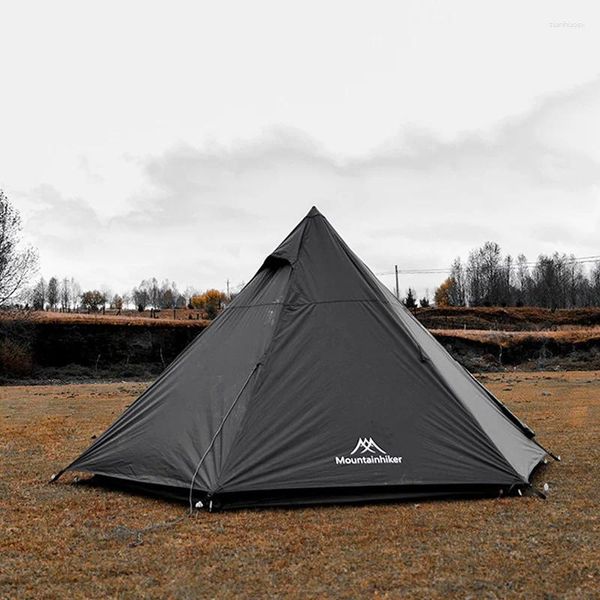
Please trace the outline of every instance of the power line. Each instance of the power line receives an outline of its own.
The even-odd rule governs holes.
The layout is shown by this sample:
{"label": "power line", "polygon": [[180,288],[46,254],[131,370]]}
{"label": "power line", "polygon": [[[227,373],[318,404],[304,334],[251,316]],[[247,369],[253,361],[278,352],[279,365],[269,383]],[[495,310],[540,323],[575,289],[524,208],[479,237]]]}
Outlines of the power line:
{"label": "power line", "polygon": [[[377,276],[395,275],[402,274],[408,274],[412,275],[421,274],[449,274],[452,270],[449,268],[426,268],[404,269],[400,269],[396,267],[393,271],[388,271],[376,273]],[[588,256],[567,258],[564,262],[568,264],[583,264],[592,263],[600,261],[600,255],[592,255]],[[510,270],[516,270],[522,266],[536,266],[539,261],[528,261],[523,263],[511,265]]]}

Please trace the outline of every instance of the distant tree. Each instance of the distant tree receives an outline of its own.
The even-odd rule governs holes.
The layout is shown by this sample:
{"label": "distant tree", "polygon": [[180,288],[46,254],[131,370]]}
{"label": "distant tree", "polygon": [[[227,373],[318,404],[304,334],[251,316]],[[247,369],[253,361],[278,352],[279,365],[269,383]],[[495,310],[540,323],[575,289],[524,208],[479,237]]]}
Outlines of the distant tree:
{"label": "distant tree", "polygon": [[413,292],[412,288],[408,288],[407,293],[407,295],[404,300],[404,305],[409,309],[415,309],[417,306],[416,296],[414,290]]}
{"label": "distant tree", "polygon": [[132,298],[134,303],[136,307],[139,312],[143,312],[150,303],[149,285],[147,280],[143,280],[140,285],[132,290]]}
{"label": "distant tree", "polygon": [[451,304],[452,289],[455,284],[453,277],[449,277],[435,290],[434,297],[434,302],[437,307],[443,307],[450,306]]}
{"label": "distant tree", "polygon": [[38,258],[37,253],[32,247],[26,247],[22,245],[20,234],[21,230],[21,220],[19,212],[12,206],[4,192],[0,189],[0,305],[5,304],[24,290],[26,285],[37,269]]}
{"label": "distant tree", "polygon": [[517,256],[515,267],[515,275],[514,279],[515,291],[515,304],[518,306],[523,306],[531,304],[532,281],[528,263],[526,256],[522,253]]}
{"label": "distant tree", "polygon": [[81,297],[81,287],[77,281],[72,277],[69,282],[71,297],[72,305],[74,309],[78,309],[78,302]]}
{"label": "distant tree", "polygon": [[100,289],[100,291],[105,298],[105,302],[106,304],[110,304],[110,299],[113,298],[114,294],[111,289],[108,285],[102,285]]}
{"label": "distant tree", "polygon": [[161,304],[161,296],[159,284],[157,279],[154,276],[149,282],[148,286],[149,302],[152,309],[156,309],[160,308]]}
{"label": "distant tree", "polygon": [[122,304],[123,308],[127,308],[133,301],[131,295],[128,293],[123,293],[122,296]]}
{"label": "distant tree", "polygon": [[494,242],[486,242],[482,247],[471,252],[467,264],[466,270],[469,304],[473,306],[489,305],[498,305],[502,302],[505,288],[504,282],[506,277],[500,246]]}
{"label": "distant tree", "polygon": [[59,294],[61,309],[64,312],[71,308],[71,297],[69,281],[66,277],[61,280]]}
{"label": "distant tree", "polygon": [[170,290],[169,297],[172,296],[173,292],[168,281],[163,282],[162,288],[159,284],[157,279],[153,277],[154,278],[142,280],[138,287],[132,289],[132,297],[135,304],[140,312],[144,311],[148,307],[152,310],[166,308],[165,303],[165,294],[168,288]]}
{"label": "distant tree", "polygon": [[227,301],[227,296],[225,293],[215,289],[210,289],[203,293],[192,296],[191,301],[192,308],[200,309],[205,311],[209,319],[214,319],[222,307],[223,303]]}
{"label": "distant tree", "polygon": [[171,308],[175,307],[176,300],[176,296],[171,288],[167,288],[161,295],[161,308]]}
{"label": "distant tree", "polygon": [[554,310],[560,307],[564,304],[564,294],[562,289],[563,267],[561,258],[556,252],[554,256],[540,255],[533,269],[532,277],[533,281],[533,304]]}
{"label": "distant tree", "polygon": [[600,306],[600,260],[593,265],[590,275],[590,284],[591,304],[596,306]]}
{"label": "distant tree", "polygon": [[58,281],[56,277],[51,277],[48,282],[47,289],[47,301],[49,306],[51,310],[55,309],[59,303],[59,286]]}
{"label": "distant tree", "polygon": [[112,299],[110,303],[110,308],[111,308],[117,311],[117,315],[121,314],[121,313],[123,306],[123,297],[117,294],[115,294]]}
{"label": "distant tree", "polygon": [[589,282],[584,272],[583,265],[576,260],[575,256],[571,254],[567,259],[566,263],[566,276],[567,298],[566,308],[570,308],[579,307],[588,305],[589,287]]}
{"label": "distant tree", "polygon": [[430,307],[430,302],[429,298],[425,296],[419,300],[420,307],[422,308],[426,308]]}
{"label": "distant tree", "polygon": [[451,268],[452,286],[447,279],[436,292],[440,301],[436,298],[436,305],[446,301],[449,305],[494,306],[515,305],[519,306],[532,305],[553,309],[579,307],[595,305],[600,307],[600,299],[596,277],[600,277],[597,265],[588,273],[580,260],[573,255],[555,253],[551,255],[540,255],[532,269],[524,254],[519,254],[514,261],[510,255],[503,256],[498,243],[486,242],[483,246],[470,252],[466,266],[462,267],[460,259],[456,259]]}
{"label": "distant tree", "polygon": [[31,299],[32,307],[35,310],[40,311],[44,310],[47,298],[46,283],[43,277],[34,285],[31,295]]}
{"label": "distant tree", "polygon": [[180,295],[177,289],[176,283],[167,279],[163,281],[160,287],[160,307],[165,309],[170,308],[176,308],[178,299]]}
{"label": "distant tree", "polygon": [[500,271],[500,278],[498,286],[499,302],[501,306],[508,306],[513,304],[514,290],[513,282],[514,280],[514,262],[510,254],[504,258],[504,263],[502,268]]}
{"label": "distant tree", "polygon": [[87,310],[91,312],[98,312],[106,303],[106,297],[101,291],[97,290],[89,290],[81,294],[81,298],[82,306]]}
{"label": "distant tree", "polygon": [[452,285],[447,290],[448,297],[447,300],[448,304],[454,306],[464,306],[466,303],[466,293],[465,270],[461,262],[460,257],[457,257],[451,266],[450,279],[452,279]]}

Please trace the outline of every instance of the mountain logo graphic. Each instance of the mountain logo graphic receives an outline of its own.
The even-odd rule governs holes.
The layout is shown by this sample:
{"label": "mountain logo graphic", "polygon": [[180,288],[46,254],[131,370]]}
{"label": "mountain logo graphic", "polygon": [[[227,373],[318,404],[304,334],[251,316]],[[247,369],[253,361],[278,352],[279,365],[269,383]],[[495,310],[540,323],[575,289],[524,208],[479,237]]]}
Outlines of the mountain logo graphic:
{"label": "mountain logo graphic", "polygon": [[359,438],[357,443],[355,447],[350,454],[353,455],[361,449],[361,454],[368,452],[375,454],[377,452],[383,455],[387,455],[388,453],[375,443],[372,437],[368,438]]}
{"label": "mountain logo graphic", "polygon": [[336,465],[402,465],[403,460],[403,456],[392,456],[375,442],[372,437],[359,437],[357,442],[354,448],[349,455],[335,456],[334,459]]}

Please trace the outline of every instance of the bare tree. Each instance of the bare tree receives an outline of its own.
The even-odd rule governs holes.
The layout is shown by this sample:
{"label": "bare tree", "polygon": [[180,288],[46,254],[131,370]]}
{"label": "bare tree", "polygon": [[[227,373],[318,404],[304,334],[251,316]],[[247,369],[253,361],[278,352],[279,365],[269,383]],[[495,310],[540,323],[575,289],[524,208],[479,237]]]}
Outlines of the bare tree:
{"label": "bare tree", "polygon": [[149,298],[150,304],[153,310],[159,309],[161,302],[160,303],[161,295],[160,288],[157,280],[154,276],[150,281],[148,286],[149,292]]}
{"label": "bare tree", "polygon": [[160,286],[159,295],[159,306],[164,309],[180,307],[180,302],[177,301],[181,295],[178,290],[175,282],[165,279]]}
{"label": "bare tree", "polygon": [[150,303],[150,292],[149,294],[150,282],[147,280],[143,280],[138,287],[135,287],[132,291],[132,298],[139,312],[143,312]]}
{"label": "bare tree", "polygon": [[516,273],[514,278],[515,282],[516,295],[516,306],[522,306],[529,305],[531,302],[531,295],[532,281],[526,256],[522,253],[517,256],[515,269]]}
{"label": "bare tree", "polygon": [[81,291],[82,293],[81,287],[77,281],[72,277],[69,282],[71,298],[72,305],[73,309],[77,309],[79,300],[81,297]]}
{"label": "bare tree", "polygon": [[65,312],[71,308],[71,290],[68,278],[66,277],[62,279],[60,286],[59,294],[61,310]]}
{"label": "bare tree", "polygon": [[51,277],[48,282],[46,294],[47,296],[47,301],[51,310],[54,310],[59,303],[59,286],[58,281],[56,277]]}
{"label": "bare tree", "polygon": [[132,298],[130,294],[126,292],[122,294],[122,308],[126,308],[133,302]]}
{"label": "bare tree", "polygon": [[460,257],[457,257],[451,266],[450,278],[453,280],[453,284],[447,287],[448,297],[448,303],[453,306],[464,306],[466,302],[465,275],[465,270],[461,262]]}
{"label": "bare tree", "polygon": [[47,296],[46,287],[46,283],[43,276],[34,286],[31,292],[31,301],[33,309],[39,311],[43,311],[45,307]]}
{"label": "bare tree", "polygon": [[21,219],[19,213],[10,203],[4,192],[0,189],[0,305],[5,304],[23,290],[29,280],[36,270],[38,261],[37,252],[31,247],[22,247],[20,236],[21,228]]}
{"label": "bare tree", "polygon": [[454,305],[461,304],[459,299],[464,292],[466,302],[472,306],[503,306],[507,305],[526,306],[538,306],[552,309],[591,306],[600,306],[600,267],[598,262],[588,273],[580,260],[573,255],[555,253],[551,255],[540,255],[531,270],[525,255],[519,254],[514,262],[510,255],[503,256],[498,243],[486,242],[483,246],[470,252],[466,267],[462,267],[460,259],[456,259],[451,267],[451,276],[436,290],[436,304],[441,305],[447,304]]}
{"label": "bare tree", "polygon": [[114,309],[117,311],[116,315],[120,315],[123,307],[123,301],[124,303],[123,297],[117,294],[115,294],[112,299],[110,303],[110,308]]}
{"label": "bare tree", "polygon": [[590,276],[590,287],[591,301],[592,305],[600,306],[600,260],[594,264]]}

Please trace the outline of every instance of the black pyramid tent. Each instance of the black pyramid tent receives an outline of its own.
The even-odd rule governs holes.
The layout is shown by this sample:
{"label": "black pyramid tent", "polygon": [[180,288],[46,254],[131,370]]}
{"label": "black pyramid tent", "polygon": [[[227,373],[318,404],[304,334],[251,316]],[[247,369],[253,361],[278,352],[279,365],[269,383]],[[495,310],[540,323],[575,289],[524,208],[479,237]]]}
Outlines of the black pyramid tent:
{"label": "black pyramid tent", "polygon": [[547,453],[533,438],[533,432],[462,368],[355,255],[315,207],[269,257],[250,282],[213,323],[164,372],[67,470],[87,471],[107,480],[182,497],[211,508],[223,507],[353,501],[513,493],[530,486],[530,475]]}

